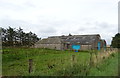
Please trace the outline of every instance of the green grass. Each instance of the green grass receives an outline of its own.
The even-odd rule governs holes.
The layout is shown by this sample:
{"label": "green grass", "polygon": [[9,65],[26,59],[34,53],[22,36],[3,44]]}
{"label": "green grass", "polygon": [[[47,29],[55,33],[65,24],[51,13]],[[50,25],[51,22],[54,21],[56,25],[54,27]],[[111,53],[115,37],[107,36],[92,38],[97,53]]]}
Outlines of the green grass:
{"label": "green grass", "polygon": [[[44,76],[50,75],[54,76],[61,75],[65,75],[65,73],[69,73],[66,75],[70,75],[69,72],[69,70],[70,72],[72,67],[72,69],[75,68],[71,65],[77,63],[76,65],[81,65],[82,67],[84,63],[85,64],[89,63],[89,53],[78,52],[66,51],[61,51],[45,49],[34,49],[30,48],[32,49],[26,48],[5,48],[7,49],[3,49],[3,65],[2,63],[3,69],[3,75],[12,76],[10,75],[14,76],[18,76],[20,75],[27,76],[25,75],[36,76],[42,76],[46,75]],[[28,59],[33,59],[33,69],[32,73],[29,74],[28,71]],[[71,59],[73,54],[74,56],[75,54],[75,59],[74,63]],[[53,68],[49,68],[49,66],[53,66]]]}
{"label": "green grass", "polygon": [[108,59],[105,59],[102,63],[98,63],[100,64],[95,67],[92,67],[89,72],[89,76],[118,76],[118,53],[116,53],[112,54]]}
{"label": "green grass", "polygon": [[[111,58],[104,60],[103,63],[99,64],[98,67],[96,68],[97,67],[93,67],[89,70],[90,57],[90,53],[88,52],[83,52],[85,51],[80,52],[66,51],[52,50],[48,49],[30,48],[4,48],[2,58],[3,62],[2,64],[3,68],[2,72],[3,76],[86,76],[86,74],[92,76],[96,76],[104,75],[113,76],[118,74],[117,70],[116,65],[118,65],[117,61],[116,61],[118,54],[115,54],[114,57],[112,55]],[[28,73],[28,61],[29,59],[33,59],[33,71],[30,73]],[[72,57],[74,55],[75,55],[75,59],[73,62]],[[99,70],[100,69],[99,71],[98,69],[99,66]],[[101,71],[101,73],[99,72],[100,71]],[[115,73],[110,73],[113,72]]]}

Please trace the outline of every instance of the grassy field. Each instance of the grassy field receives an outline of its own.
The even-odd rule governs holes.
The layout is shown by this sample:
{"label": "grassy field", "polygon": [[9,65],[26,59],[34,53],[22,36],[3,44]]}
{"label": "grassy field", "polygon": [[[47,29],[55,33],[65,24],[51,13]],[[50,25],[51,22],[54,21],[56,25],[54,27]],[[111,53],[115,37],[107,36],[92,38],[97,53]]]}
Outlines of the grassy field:
{"label": "grassy field", "polygon": [[[118,53],[114,53],[116,54],[112,54],[108,59],[103,60],[103,62],[99,63],[96,67],[92,67],[89,72],[90,72],[89,75],[90,76],[118,76],[119,72],[118,74]],[[120,60],[120,57],[119,58]]]}
{"label": "grassy field", "polygon": [[[85,52],[81,51],[82,52],[64,51],[52,50],[48,49],[44,49],[24,48],[4,48],[3,50],[3,54],[2,56],[3,62],[2,64],[3,68],[2,72],[3,76],[87,76],[85,75],[92,76],[117,76],[118,74],[118,55],[117,53],[110,56],[110,58],[105,60],[101,63],[95,67],[93,65],[91,68],[90,63],[90,54],[89,52]],[[28,71],[28,60],[31,59],[33,60],[32,71],[30,74]],[[73,58],[74,55],[74,60]]]}

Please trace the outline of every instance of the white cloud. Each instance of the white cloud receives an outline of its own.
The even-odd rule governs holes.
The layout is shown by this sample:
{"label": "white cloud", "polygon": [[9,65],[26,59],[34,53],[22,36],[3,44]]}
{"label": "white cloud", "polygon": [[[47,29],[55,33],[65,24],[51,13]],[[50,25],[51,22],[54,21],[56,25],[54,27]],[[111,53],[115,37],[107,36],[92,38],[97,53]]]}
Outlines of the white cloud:
{"label": "white cloud", "polygon": [[31,31],[35,33],[40,37],[45,37],[53,35],[61,35],[65,34],[66,35],[70,33],[73,34],[93,34],[91,33],[97,34],[95,33],[101,34],[102,38],[106,39],[109,44],[110,44],[110,41],[113,35],[115,35],[118,30],[117,29],[117,22],[118,16],[117,12],[118,8],[117,9],[118,4],[118,0],[0,0],[0,11],[1,9],[0,18],[0,26],[5,27],[11,26],[13,27],[17,27],[17,29],[20,25],[26,32]]}

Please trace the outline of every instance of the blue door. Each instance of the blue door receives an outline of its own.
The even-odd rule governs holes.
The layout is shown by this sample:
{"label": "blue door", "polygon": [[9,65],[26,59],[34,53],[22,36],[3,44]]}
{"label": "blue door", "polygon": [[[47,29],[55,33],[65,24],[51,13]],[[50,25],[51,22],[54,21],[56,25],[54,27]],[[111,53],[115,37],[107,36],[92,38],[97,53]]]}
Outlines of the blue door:
{"label": "blue door", "polygon": [[106,50],[106,45],[104,43],[104,50]]}
{"label": "blue door", "polygon": [[100,42],[98,42],[98,50],[100,50]]}
{"label": "blue door", "polygon": [[72,49],[77,50],[79,50],[80,49],[80,45],[72,45]]}

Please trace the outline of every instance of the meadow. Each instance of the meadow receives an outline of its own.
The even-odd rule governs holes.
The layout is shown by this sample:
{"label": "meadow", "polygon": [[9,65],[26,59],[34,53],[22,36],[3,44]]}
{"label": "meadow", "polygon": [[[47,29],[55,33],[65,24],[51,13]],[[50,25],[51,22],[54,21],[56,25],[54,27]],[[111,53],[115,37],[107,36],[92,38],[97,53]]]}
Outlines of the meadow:
{"label": "meadow", "polygon": [[[3,76],[117,76],[118,74],[118,54],[117,52],[113,54],[108,58],[110,59],[105,59],[96,66],[92,65],[91,62],[91,56],[89,51],[82,51],[78,52],[70,51],[63,51],[47,49],[33,48],[3,48],[2,61],[2,72]],[[32,70],[29,74],[29,59],[32,59]]]}

